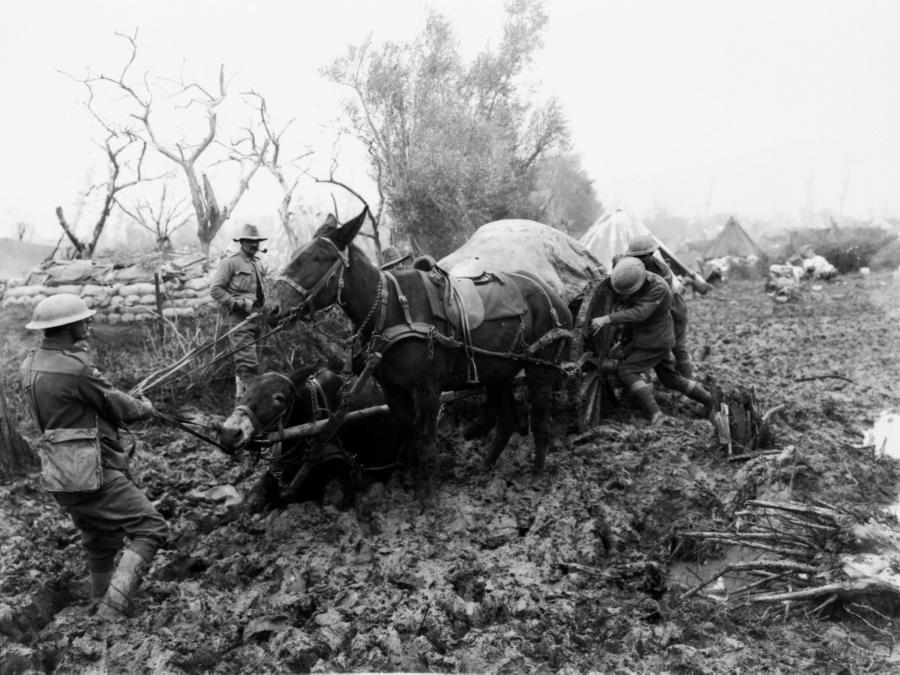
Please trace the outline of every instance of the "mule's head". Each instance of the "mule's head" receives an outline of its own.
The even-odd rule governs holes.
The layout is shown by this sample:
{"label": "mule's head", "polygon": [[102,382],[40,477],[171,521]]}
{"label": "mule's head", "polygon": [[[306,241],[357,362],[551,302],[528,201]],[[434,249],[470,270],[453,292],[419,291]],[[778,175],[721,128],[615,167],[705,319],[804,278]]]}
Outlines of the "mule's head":
{"label": "mule's head", "polygon": [[269,323],[275,325],[297,308],[302,319],[316,310],[328,307],[337,302],[341,279],[345,268],[349,267],[350,244],[366,220],[369,211],[365,207],[360,214],[340,226],[333,215],[329,215],[310,241],[295,252],[292,258],[276,281],[265,306],[265,310]]}
{"label": "mule's head", "polygon": [[290,379],[278,373],[266,373],[248,381],[246,390],[229,416],[223,424],[220,433],[220,442],[225,448],[233,451],[239,449],[258,433],[265,429],[271,429],[275,427],[279,417],[286,414],[294,398],[294,387]]}

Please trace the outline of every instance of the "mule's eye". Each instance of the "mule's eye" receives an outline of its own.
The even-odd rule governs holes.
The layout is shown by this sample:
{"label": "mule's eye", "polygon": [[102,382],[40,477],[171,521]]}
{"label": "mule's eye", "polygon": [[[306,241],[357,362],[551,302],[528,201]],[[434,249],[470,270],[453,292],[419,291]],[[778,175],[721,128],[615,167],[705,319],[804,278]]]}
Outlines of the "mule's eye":
{"label": "mule's eye", "polygon": [[277,394],[273,394],[273,403],[278,407],[282,407],[285,402],[285,395],[280,393],[275,393]]}

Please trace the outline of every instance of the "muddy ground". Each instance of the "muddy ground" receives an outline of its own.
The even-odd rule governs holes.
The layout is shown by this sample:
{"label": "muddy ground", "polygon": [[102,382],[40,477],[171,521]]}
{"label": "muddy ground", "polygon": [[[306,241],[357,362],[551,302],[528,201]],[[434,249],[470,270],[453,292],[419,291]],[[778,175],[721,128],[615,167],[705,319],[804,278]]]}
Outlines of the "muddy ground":
{"label": "muddy ground", "polygon": [[[861,446],[864,431],[882,409],[900,406],[896,376],[900,283],[888,275],[843,276],[820,286],[805,285],[802,302],[775,305],[758,282],[732,282],[705,298],[689,299],[692,338],[700,377],[753,387],[764,409],[786,404],[773,423],[780,454],[739,464],[711,447],[713,428],[696,405],[662,390],[657,397],[677,423],[649,429],[637,411],[623,408],[589,434],[560,434],[544,476],[531,477],[528,438],[517,435],[492,473],[479,469],[482,441],[464,441],[457,421],[468,413],[448,410],[441,425],[437,500],[423,506],[403,473],[366,488],[348,509],[306,502],[262,514],[249,514],[216,486],[232,486],[245,493],[254,479],[251,468],[179,432],[152,426],[142,431],[134,471],[173,529],[171,548],[160,553],[144,584],[136,617],[107,627],[86,616],[86,571],[76,530],[29,476],[0,487],[0,671],[104,671],[253,673],[298,671],[635,672],[885,672],[900,669],[892,647],[897,632],[889,617],[876,625],[845,616],[763,615],[750,607],[727,612],[721,602],[700,594],[682,602],[681,596],[694,582],[687,563],[705,563],[707,554],[678,537],[679,530],[726,523],[748,497],[825,501],[837,505],[887,506],[899,496],[897,464]],[[10,363],[22,354],[6,352]]]}

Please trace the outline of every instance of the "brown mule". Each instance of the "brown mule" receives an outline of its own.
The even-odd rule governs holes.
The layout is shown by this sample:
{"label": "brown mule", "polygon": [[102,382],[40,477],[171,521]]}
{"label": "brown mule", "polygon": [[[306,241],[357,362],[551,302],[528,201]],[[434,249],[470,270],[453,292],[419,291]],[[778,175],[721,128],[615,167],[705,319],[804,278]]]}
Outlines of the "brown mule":
{"label": "brown mule", "polygon": [[508,283],[516,285],[524,305],[521,316],[487,319],[469,332],[471,347],[465,348],[449,323],[433,312],[426,293],[427,273],[410,268],[390,274],[380,271],[352,241],[369,215],[366,208],[358,216],[340,226],[331,215],[312,240],[297,251],[276,282],[266,307],[269,322],[275,324],[297,309],[301,317],[337,303],[349,317],[365,353],[379,352],[381,359],[373,373],[384,390],[389,407],[399,421],[410,450],[409,462],[420,476],[431,471],[431,455],[436,432],[441,392],[470,388],[473,364],[496,417],[495,434],[484,462],[490,467],[499,457],[515,428],[514,377],[524,368],[530,398],[531,424],[535,444],[534,471],[542,470],[549,444],[549,418],[552,393],[564,374],[559,364],[567,355],[572,329],[572,315],[562,300],[538,279],[522,274],[508,275]]}

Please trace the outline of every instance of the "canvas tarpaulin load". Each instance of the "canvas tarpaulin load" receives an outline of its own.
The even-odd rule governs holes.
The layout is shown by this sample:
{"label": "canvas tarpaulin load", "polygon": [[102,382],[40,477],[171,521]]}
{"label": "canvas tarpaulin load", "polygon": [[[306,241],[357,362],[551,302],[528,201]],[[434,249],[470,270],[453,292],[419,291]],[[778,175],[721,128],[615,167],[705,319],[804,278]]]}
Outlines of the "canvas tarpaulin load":
{"label": "canvas tarpaulin load", "polygon": [[607,270],[598,258],[576,240],[565,233],[552,227],[531,220],[510,219],[491,222],[480,227],[462,246],[439,261],[440,267],[452,273],[453,268],[462,263],[481,263],[486,271],[530,273],[542,280],[568,303],[577,298],[591,280],[605,275]]}

